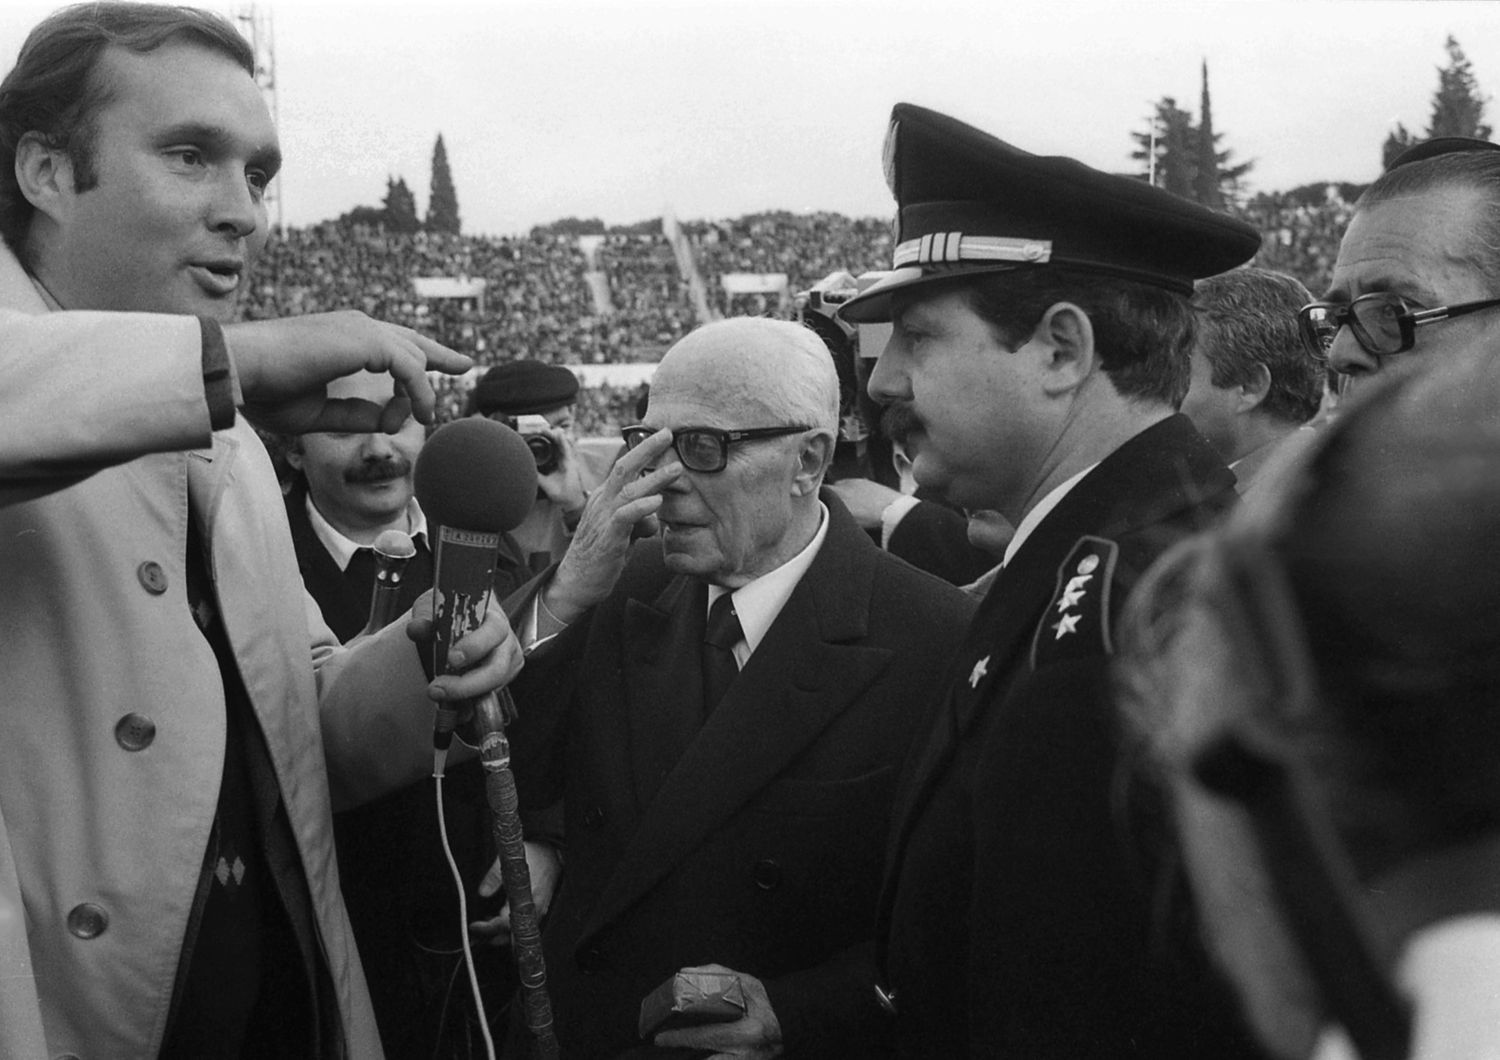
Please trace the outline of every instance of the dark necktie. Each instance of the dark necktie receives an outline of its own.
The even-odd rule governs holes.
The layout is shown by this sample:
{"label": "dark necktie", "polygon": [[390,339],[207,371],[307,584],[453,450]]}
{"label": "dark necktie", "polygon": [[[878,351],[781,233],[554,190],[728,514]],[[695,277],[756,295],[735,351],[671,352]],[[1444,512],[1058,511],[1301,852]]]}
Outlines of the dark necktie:
{"label": "dark necktie", "polygon": [[739,672],[733,653],[733,646],[743,638],[743,632],[729,592],[718,597],[710,607],[702,652],[702,660],[704,679],[704,712],[706,716],[713,711]]}

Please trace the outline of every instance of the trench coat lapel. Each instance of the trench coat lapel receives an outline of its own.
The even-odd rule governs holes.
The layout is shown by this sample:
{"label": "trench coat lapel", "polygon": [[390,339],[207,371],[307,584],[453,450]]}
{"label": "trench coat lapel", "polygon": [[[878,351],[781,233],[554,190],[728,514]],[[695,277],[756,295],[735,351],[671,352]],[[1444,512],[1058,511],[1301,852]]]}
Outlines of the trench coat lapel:
{"label": "trench coat lapel", "polygon": [[[832,720],[849,707],[889,664],[891,651],[857,644],[866,634],[875,555],[873,546],[861,553],[840,530],[863,534],[850,522],[835,520],[819,554],[735,682],[672,767],[644,812],[621,860],[599,900],[580,939],[587,939],[666,876],[716,828],[728,820],[813,743]],[[693,663],[660,656],[651,675],[632,678],[631,696],[650,689],[667,694],[675,684],[678,697],[691,698],[694,710],[702,710],[697,641],[692,642]],[[632,740],[655,733],[657,722],[642,716],[632,724]],[[677,598],[702,611],[707,599],[685,589]],[[660,620],[672,630],[679,627],[674,615]],[[646,637],[645,631],[632,631],[632,639]],[[702,613],[695,619],[701,637]],[[686,677],[689,666],[698,678]]]}

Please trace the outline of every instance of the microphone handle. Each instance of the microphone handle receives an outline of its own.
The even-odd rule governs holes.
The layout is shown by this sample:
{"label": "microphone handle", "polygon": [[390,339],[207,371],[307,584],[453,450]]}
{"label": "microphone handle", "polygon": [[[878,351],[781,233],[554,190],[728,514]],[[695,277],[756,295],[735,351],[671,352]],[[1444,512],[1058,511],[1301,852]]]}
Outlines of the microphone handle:
{"label": "microphone handle", "polygon": [[[432,645],[432,675],[437,676],[449,673],[448,652],[452,645],[482,624],[492,593],[492,585],[501,537],[499,532],[466,530],[442,525],[437,528],[434,551],[434,633]],[[434,734],[434,748],[446,753],[457,717],[456,705],[438,708]]]}

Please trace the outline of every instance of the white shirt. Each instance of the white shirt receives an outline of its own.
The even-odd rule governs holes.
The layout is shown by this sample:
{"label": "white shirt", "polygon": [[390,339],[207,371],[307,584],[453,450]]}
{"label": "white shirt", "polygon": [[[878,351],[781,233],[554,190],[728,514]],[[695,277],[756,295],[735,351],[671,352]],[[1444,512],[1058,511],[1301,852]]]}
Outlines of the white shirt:
{"label": "white shirt", "polygon": [[1055,487],[1023,517],[1005,551],[1001,566],[1007,565],[1029,536],[1043,520],[1081,480],[1097,467],[1097,462],[1084,469]]}
{"label": "white shirt", "polygon": [[[304,502],[312,530],[342,572],[346,570],[353,556],[359,549],[368,547],[350,539],[328,522],[318,510],[309,492]],[[408,533],[414,540],[427,535],[427,525],[425,516],[414,497],[408,503],[406,514]]]}
{"label": "white shirt", "polygon": [[734,610],[740,621],[743,638],[734,645],[733,652],[737,664],[741,669],[764,637],[818,553],[826,536],[828,521],[827,508],[819,501],[820,523],[811,541],[796,555],[779,567],[732,591],[712,584],[708,588],[708,603],[710,607],[722,594],[731,593]]}

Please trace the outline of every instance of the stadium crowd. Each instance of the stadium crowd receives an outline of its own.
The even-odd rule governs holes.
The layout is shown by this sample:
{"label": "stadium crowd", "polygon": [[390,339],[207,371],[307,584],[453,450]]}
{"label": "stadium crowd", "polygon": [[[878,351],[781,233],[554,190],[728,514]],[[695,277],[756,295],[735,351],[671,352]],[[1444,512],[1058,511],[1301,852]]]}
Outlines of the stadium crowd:
{"label": "stadium crowd", "polygon": [[[608,234],[597,249],[597,266],[606,278],[610,305],[597,306],[585,276],[587,265],[577,237],[547,234],[501,237],[433,233],[399,234],[330,222],[274,235],[258,267],[242,312],[247,320],[352,308],[408,326],[471,356],[483,367],[523,358],[567,365],[653,361],[698,323],[689,285],[662,234]],[[707,291],[712,314],[789,316],[791,302],[773,296],[725,294],[722,277],[735,272],[786,274],[788,294],[803,290],[839,268],[857,274],[887,266],[891,255],[890,221],[820,212],[805,215],[774,212],[724,220],[683,222],[682,228]],[[1314,292],[1326,289],[1338,242],[1353,207],[1331,186],[1321,202],[1272,192],[1256,195],[1237,212],[1264,235],[1256,265],[1292,275]],[[612,434],[631,421],[635,390],[607,386],[587,388],[580,396],[577,425],[583,434]],[[418,298],[413,276],[485,280],[484,298]],[[469,381],[440,381],[440,423],[463,414]]]}

